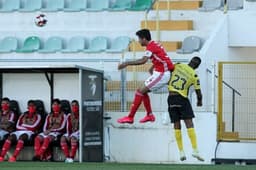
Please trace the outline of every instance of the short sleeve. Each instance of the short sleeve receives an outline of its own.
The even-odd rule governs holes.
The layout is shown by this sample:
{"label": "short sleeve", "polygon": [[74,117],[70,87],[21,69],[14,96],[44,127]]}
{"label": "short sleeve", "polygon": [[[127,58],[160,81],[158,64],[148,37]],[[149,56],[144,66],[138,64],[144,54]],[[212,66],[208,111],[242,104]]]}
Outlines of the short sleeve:
{"label": "short sleeve", "polygon": [[194,77],[194,83],[193,83],[195,90],[199,90],[200,88],[200,82],[199,78],[197,74],[195,74]]}
{"label": "short sleeve", "polygon": [[146,50],[144,54],[144,56],[148,57],[149,59],[151,57],[153,53],[151,52],[152,51]]}

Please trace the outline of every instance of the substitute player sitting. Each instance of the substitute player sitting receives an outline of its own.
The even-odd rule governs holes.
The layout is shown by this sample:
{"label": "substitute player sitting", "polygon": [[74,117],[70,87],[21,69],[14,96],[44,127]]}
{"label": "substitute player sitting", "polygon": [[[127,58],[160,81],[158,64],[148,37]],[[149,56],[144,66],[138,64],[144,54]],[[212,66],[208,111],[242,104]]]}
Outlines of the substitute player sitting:
{"label": "substitute player sitting", "polygon": [[11,133],[9,137],[5,141],[4,145],[3,145],[0,157],[0,162],[3,161],[5,156],[7,152],[10,148],[12,143],[17,141],[17,144],[15,150],[13,154],[9,159],[9,162],[16,162],[16,159],[22,149],[23,149],[24,143],[30,140],[32,135],[36,134],[39,130],[41,123],[41,115],[36,113],[36,106],[34,101],[33,100],[29,100],[27,105],[28,109],[28,111],[21,115],[18,120],[16,126],[16,131]]}
{"label": "substitute player sitting", "polygon": [[197,106],[202,106],[202,96],[200,88],[200,84],[199,79],[195,71],[199,66],[202,60],[198,57],[193,57],[189,64],[175,64],[175,68],[172,74],[171,81],[170,79],[169,85],[168,108],[169,113],[172,123],[174,123],[175,135],[179,151],[180,151],[180,160],[182,161],[186,160],[186,157],[183,148],[182,136],[181,131],[181,125],[180,120],[184,120],[187,130],[187,132],[191,142],[193,150],[192,156],[196,158],[201,161],[205,161],[199,154],[197,146],[197,141],[193,123],[192,118],[194,118],[194,114],[189,100],[188,99],[188,94],[190,86],[194,86],[196,92],[197,98]]}
{"label": "substitute player sitting", "polygon": [[0,140],[3,140],[7,135],[15,130],[15,115],[13,111],[11,111],[10,106],[10,102],[9,98],[4,98],[1,100],[1,104],[0,119]]}
{"label": "substitute player sitting", "polygon": [[54,99],[52,102],[52,112],[46,117],[45,122],[43,129],[43,132],[37,135],[34,141],[34,147],[35,155],[33,159],[34,160],[42,160],[44,155],[47,150],[49,145],[52,141],[57,140],[57,138],[65,132],[66,116],[61,110],[60,100],[58,99]]}
{"label": "substitute player sitting", "polygon": [[[72,163],[74,160],[75,155],[78,147],[79,135],[79,104],[77,100],[73,100],[71,104],[71,108],[72,112],[67,116],[67,121],[66,125],[67,133],[62,136],[61,139],[61,148],[66,158],[65,162],[68,163]],[[69,152],[67,141],[68,142],[71,144],[71,152]]]}
{"label": "substitute player sitting", "polygon": [[159,89],[168,84],[168,82],[170,79],[170,71],[174,70],[174,65],[162,46],[162,45],[156,42],[151,40],[151,35],[149,29],[142,29],[135,33],[139,39],[140,46],[146,46],[146,50],[144,56],[140,59],[133,61],[124,62],[118,66],[118,70],[123,69],[130,65],[141,65],[146,63],[150,59],[153,64],[153,72],[149,78],[145,82],[143,86],[137,89],[133,103],[130,109],[129,115],[119,119],[118,120],[119,123],[133,123],[135,114],[141,103],[143,102],[144,106],[146,110],[147,114],[144,118],[140,120],[140,123],[144,123],[149,121],[154,122],[155,118],[152,112],[149,95],[147,94],[151,91]]}

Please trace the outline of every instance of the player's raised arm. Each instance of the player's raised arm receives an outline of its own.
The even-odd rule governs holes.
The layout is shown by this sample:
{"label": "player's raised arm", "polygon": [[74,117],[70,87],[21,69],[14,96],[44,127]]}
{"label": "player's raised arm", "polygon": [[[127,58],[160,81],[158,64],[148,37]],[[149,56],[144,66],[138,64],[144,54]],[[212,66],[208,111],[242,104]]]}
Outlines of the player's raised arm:
{"label": "player's raised arm", "polygon": [[145,56],[140,59],[132,61],[128,61],[120,64],[118,66],[118,70],[124,69],[125,68],[130,65],[140,65],[144,64],[148,61],[148,57]]}

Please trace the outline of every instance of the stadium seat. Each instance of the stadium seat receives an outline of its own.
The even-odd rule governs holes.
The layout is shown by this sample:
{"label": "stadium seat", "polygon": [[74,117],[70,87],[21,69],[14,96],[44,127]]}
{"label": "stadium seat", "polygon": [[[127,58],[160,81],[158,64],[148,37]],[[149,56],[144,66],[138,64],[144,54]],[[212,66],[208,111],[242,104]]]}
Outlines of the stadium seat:
{"label": "stadium seat", "polygon": [[150,9],[152,6],[152,0],[136,0],[135,5],[130,8],[127,10],[136,11],[140,11]]}
{"label": "stadium seat", "polygon": [[213,0],[215,1],[211,0],[203,0],[203,3],[201,8],[199,8],[199,11],[206,11],[204,12],[208,11],[211,11],[221,8],[222,4],[222,0]]}
{"label": "stadium seat", "polygon": [[107,49],[108,38],[107,40],[107,38],[102,36],[98,36],[98,37],[93,38],[90,43],[89,46],[89,48],[85,50],[84,51],[84,52],[89,53],[102,52]]}
{"label": "stadium seat", "polygon": [[43,101],[38,99],[39,100],[34,100],[36,107],[37,111],[40,115],[44,116],[46,113]]}
{"label": "stadium seat", "polygon": [[65,12],[76,12],[80,11],[85,10],[87,5],[85,4],[87,4],[87,0],[71,0],[71,1],[68,7],[63,9]]}
{"label": "stadium seat", "polygon": [[0,53],[5,53],[12,52],[16,50],[18,46],[18,40],[14,37],[5,37],[4,39],[0,41]]}
{"label": "stadium seat", "polygon": [[86,11],[90,11],[95,12],[93,11],[97,12],[95,11],[101,11],[105,10],[109,8],[109,0],[91,0],[90,7],[87,8]]}
{"label": "stadium seat", "polygon": [[66,114],[67,114],[71,113],[71,109],[70,102],[67,100],[62,100],[60,101],[61,103],[61,110]]}
{"label": "stadium seat", "polygon": [[132,4],[131,0],[116,0],[116,2],[111,6],[112,7],[108,9],[111,11],[120,11],[125,10],[131,8]]}
{"label": "stadium seat", "polygon": [[128,48],[130,42],[130,38],[126,36],[119,36],[121,37],[117,37],[112,44],[111,48],[106,50],[106,52],[115,53],[122,52]]}
{"label": "stadium seat", "polygon": [[227,0],[227,6],[229,10],[236,10],[244,8],[243,7],[243,2],[245,1],[241,0]]}
{"label": "stadium seat", "polygon": [[54,36],[49,38],[48,38],[45,43],[44,46],[44,48],[37,51],[40,53],[54,53],[58,51],[62,50],[62,38],[60,37]]}
{"label": "stadium seat", "polygon": [[80,52],[80,51],[84,50],[85,46],[85,41],[84,37],[80,36],[75,36],[77,37],[73,37],[68,41],[67,46],[67,48],[62,50],[61,51],[61,52],[66,53]]}
{"label": "stadium seat", "polygon": [[199,51],[201,47],[201,38],[196,36],[190,36],[188,37],[187,37],[183,40],[181,49],[179,49],[178,48],[177,53],[182,54],[189,54],[194,52],[195,51]]}
{"label": "stadium seat", "polygon": [[28,53],[36,51],[40,48],[40,41],[39,37],[33,36],[26,38],[24,42],[23,47],[21,49],[17,49],[16,52],[23,53]]}
{"label": "stadium seat", "polygon": [[42,8],[41,11],[46,12],[54,12],[59,11],[64,9],[64,5],[65,1],[63,0],[47,0],[46,3],[46,8]]}
{"label": "stadium seat", "polygon": [[18,102],[15,100],[11,100],[10,103],[10,108],[14,113],[17,117],[15,118],[18,118],[21,113],[20,110]]}
{"label": "stadium seat", "polygon": [[2,5],[2,9],[1,7],[0,12],[12,12],[18,10],[20,7],[20,0],[5,0]]}
{"label": "stadium seat", "polygon": [[42,0],[25,0],[24,3],[24,7],[19,9],[20,12],[31,12],[36,11],[41,9],[42,5]]}

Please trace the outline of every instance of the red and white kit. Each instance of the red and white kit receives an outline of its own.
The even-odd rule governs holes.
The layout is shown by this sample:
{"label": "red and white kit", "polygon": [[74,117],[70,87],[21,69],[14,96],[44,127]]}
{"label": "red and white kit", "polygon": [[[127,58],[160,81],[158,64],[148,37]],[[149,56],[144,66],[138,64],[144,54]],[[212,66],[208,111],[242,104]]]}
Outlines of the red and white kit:
{"label": "red and white kit", "polygon": [[63,136],[69,137],[73,137],[77,139],[78,141],[79,139],[79,117],[76,118],[73,114],[68,114],[67,119],[67,127],[66,125],[67,133]]}
{"label": "red and white kit", "polygon": [[28,113],[25,113],[20,116],[16,125],[16,129],[18,130],[14,131],[16,132],[10,133],[15,135],[18,140],[20,136],[24,134],[26,134],[30,140],[31,135],[38,131],[41,124],[41,115],[39,114],[34,114],[34,115],[30,117]]}
{"label": "red and white kit", "polygon": [[[45,138],[49,136],[54,136],[55,138],[60,135],[64,133],[63,132],[65,131],[66,118],[66,115],[64,114],[59,114],[56,118],[53,114],[49,114],[46,118],[42,133],[38,134],[41,136]],[[46,136],[43,132],[48,130],[50,130],[50,133],[47,135]]]}
{"label": "red and white kit", "polygon": [[167,84],[170,79],[170,70],[171,72],[174,68],[174,66],[171,60],[160,43],[154,41],[150,41],[148,45],[146,46],[146,50],[144,56],[148,57],[152,62],[154,67],[154,69],[153,73],[145,82],[145,86],[146,86],[152,91],[156,90],[163,87],[163,86],[167,85]]}
{"label": "red and white kit", "polygon": [[2,128],[7,124],[11,123],[15,123],[15,114],[11,111],[7,111],[9,112],[0,112],[0,140],[2,140],[5,135],[9,134],[9,131],[8,133],[7,129]]}

